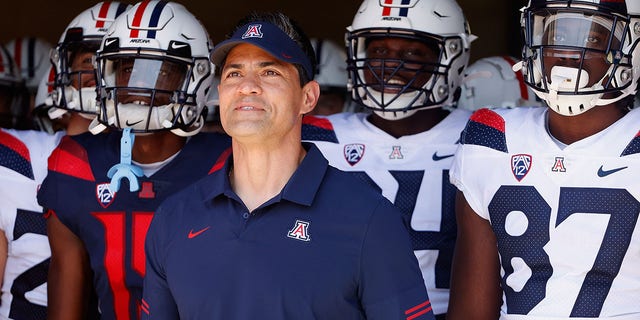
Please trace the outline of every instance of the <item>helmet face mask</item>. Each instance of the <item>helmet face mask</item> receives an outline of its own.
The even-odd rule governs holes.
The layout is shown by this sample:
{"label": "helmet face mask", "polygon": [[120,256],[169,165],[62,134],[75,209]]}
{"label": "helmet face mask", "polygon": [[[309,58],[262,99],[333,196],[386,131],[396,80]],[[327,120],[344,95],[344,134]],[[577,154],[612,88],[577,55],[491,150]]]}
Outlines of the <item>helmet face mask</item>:
{"label": "helmet face mask", "polygon": [[[98,119],[120,128],[131,127],[134,132],[148,132],[169,129],[175,127],[188,127],[198,120],[198,108],[195,94],[187,92],[192,78],[193,80],[194,65],[181,60],[160,57],[156,55],[135,57],[126,55],[114,55],[107,59],[99,59],[99,70],[100,78],[104,80],[101,86],[101,93],[104,98],[106,113],[101,114],[108,117]],[[201,72],[209,66],[207,61],[201,60],[197,63],[200,68]]]}
{"label": "helmet face mask", "polygon": [[93,60],[96,51],[99,47],[99,42],[95,40],[84,40],[86,41],[66,43],[58,47],[54,55],[56,61],[58,61],[59,71],[56,75],[53,86],[57,89],[53,95],[56,106],[56,109],[62,109],[77,112],[91,118],[97,114],[95,101],[96,97],[95,89],[96,81],[95,71],[93,65]]}
{"label": "helmet face mask", "polygon": [[208,57],[211,42],[207,33],[198,20],[181,5],[173,2],[151,1],[144,5],[138,4],[116,21],[107,33],[97,54],[96,61],[97,66],[99,115],[90,127],[93,133],[98,132],[109,126],[119,129],[130,128],[136,133],[170,130],[175,134],[183,136],[193,135],[201,129],[204,123],[203,111],[212,83],[214,68]]}
{"label": "helmet face mask", "polygon": [[55,67],[54,91],[52,97],[54,108],[49,113],[50,117],[57,118],[69,111],[77,112],[87,118],[94,118],[98,111],[96,104],[96,77],[94,67],[95,52],[99,49],[101,41],[112,22],[130,6],[124,3],[113,1],[101,2],[82,12],[71,21],[62,35],[58,44],[51,52],[51,61]]}
{"label": "helmet face mask", "polygon": [[[462,77],[462,73],[469,60],[470,44],[475,38],[469,31],[465,18],[456,2],[451,0],[438,0],[434,1],[414,0],[402,5],[386,4],[376,0],[365,0],[361,6],[347,32],[349,83],[355,101],[387,120],[397,120],[409,117],[419,110],[453,105]],[[376,41],[388,42],[389,47],[399,45],[398,50],[389,55],[385,54],[385,47],[376,48]]]}
{"label": "helmet face mask", "polygon": [[525,81],[534,91],[553,110],[565,116],[571,116],[581,114],[594,107],[612,104],[630,95],[635,94],[638,76],[638,40],[640,33],[637,15],[634,19],[627,12],[626,4],[622,2],[607,6],[599,4],[595,0],[570,2],[564,1],[535,1],[523,11],[523,26],[525,33],[525,46],[523,52],[523,70]]}

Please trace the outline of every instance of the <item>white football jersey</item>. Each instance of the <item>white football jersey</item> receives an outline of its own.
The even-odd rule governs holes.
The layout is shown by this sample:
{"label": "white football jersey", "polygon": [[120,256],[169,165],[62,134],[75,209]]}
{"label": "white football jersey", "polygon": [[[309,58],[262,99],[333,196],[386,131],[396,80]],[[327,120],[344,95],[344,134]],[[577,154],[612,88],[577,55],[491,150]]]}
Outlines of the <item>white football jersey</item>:
{"label": "white football jersey", "polygon": [[[404,213],[414,251],[420,265],[435,315],[446,313],[449,299],[449,282],[452,256],[456,235],[456,226],[454,210],[455,187],[449,183],[448,171],[458,144],[460,133],[468,119],[470,112],[465,110],[455,110],[446,118],[430,130],[413,135],[395,138],[370,123],[366,118],[369,114],[361,113],[340,113],[325,117],[305,117],[303,128],[303,140],[315,143],[332,166],[352,173],[378,190]],[[357,196],[356,189],[353,196]]]}
{"label": "white football jersey", "polygon": [[46,319],[46,287],[47,273],[51,254],[46,233],[46,220],[43,216],[43,209],[38,205],[36,196],[39,185],[47,174],[47,158],[65,133],[50,134],[37,131],[21,131],[0,129],[0,227],[4,232],[8,241],[8,255],[2,287],[0,310],[0,319]]}
{"label": "white football jersey", "polygon": [[505,110],[481,110],[473,114],[467,126],[450,172],[451,180],[464,194],[471,207],[479,216],[489,221],[496,235],[501,263],[503,295],[501,319],[640,319],[640,235],[638,231],[638,217],[640,209],[640,110],[635,109],[606,129],[594,135],[561,148],[546,130],[547,107]]}

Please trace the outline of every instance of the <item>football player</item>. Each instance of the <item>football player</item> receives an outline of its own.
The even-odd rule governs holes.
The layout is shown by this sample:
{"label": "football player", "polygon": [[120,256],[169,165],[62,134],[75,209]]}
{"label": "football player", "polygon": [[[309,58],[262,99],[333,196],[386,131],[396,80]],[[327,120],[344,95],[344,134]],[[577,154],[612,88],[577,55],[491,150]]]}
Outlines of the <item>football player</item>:
{"label": "football player", "polygon": [[351,172],[376,188],[401,210],[430,296],[436,318],[445,319],[449,292],[450,267],[456,235],[454,204],[455,187],[449,183],[448,170],[457,146],[459,136],[470,114],[467,110],[447,111],[457,99],[464,70],[469,60],[471,43],[476,37],[470,33],[463,11],[454,0],[417,0],[408,2],[364,0],[346,32],[349,77],[353,100],[371,112],[365,113],[341,113],[324,118],[305,117],[306,124],[303,128],[303,139],[313,141],[334,167]]}
{"label": "football player", "polygon": [[[86,292],[93,282],[100,302],[101,319],[137,319],[141,308],[142,282],[145,272],[144,238],[155,209],[168,196],[207,174],[213,166],[219,154],[230,146],[228,137],[218,134],[197,134],[204,123],[203,112],[207,93],[211,89],[213,66],[208,58],[211,46],[208,34],[199,21],[179,3],[152,0],[138,3],[117,18],[108,30],[96,55],[99,114],[89,127],[93,134],[109,128],[107,132],[95,135],[87,134],[64,138],[49,159],[49,171],[38,194],[38,200],[49,212],[47,223],[52,253],[49,281],[49,319],[79,319],[87,305]],[[84,102],[84,94],[81,89],[76,100]]]}
{"label": "football player", "polygon": [[640,274],[637,267],[640,263],[640,243],[638,239],[640,204],[640,169],[637,165],[640,160],[640,110],[630,110],[638,86],[640,59],[640,2],[633,0],[608,1],[604,0],[530,0],[523,13],[524,48],[521,66],[527,85],[543,100],[547,107],[478,110],[471,117],[461,137],[461,143],[450,172],[451,180],[458,188],[457,204],[458,238],[455,252],[448,319],[640,319]]}
{"label": "football player", "polygon": [[[88,130],[87,124],[82,117],[74,117],[67,131],[54,132],[50,122],[48,127],[40,126],[43,131],[25,130],[5,130],[0,132],[0,222],[0,266],[5,266],[3,259],[6,263],[0,308],[0,319],[21,319],[34,320],[47,318],[47,272],[49,268],[51,252],[49,247],[43,210],[36,200],[37,191],[47,172],[47,159],[64,134],[77,134]],[[64,31],[57,49],[65,48],[66,53],[77,57],[69,47],[72,38],[75,44],[98,41],[112,22],[127,6],[118,2],[103,2],[95,5],[79,14]],[[46,111],[54,104],[53,95],[58,86],[64,86],[63,82],[55,80],[56,71],[49,62],[49,72],[43,74],[39,85],[36,113],[41,113],[48,118]],[[57,74],[70,73],[68,68],[60,68]],[[63,128],[65,124],[52,121]],[[71,61],[70,65],[77,64]],[[94,74],[91,70],[90,77]]]}

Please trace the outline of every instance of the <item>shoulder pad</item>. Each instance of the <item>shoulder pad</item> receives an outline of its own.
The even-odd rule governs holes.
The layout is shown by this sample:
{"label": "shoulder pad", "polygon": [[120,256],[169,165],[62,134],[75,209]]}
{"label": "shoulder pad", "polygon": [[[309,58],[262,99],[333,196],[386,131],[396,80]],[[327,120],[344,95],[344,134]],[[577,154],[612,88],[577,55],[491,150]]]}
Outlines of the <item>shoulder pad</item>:
{"label": "shoulder pad", "polygon": [[485,108],[477,111],[472,114],[461,136],[461,143],[463,144],[478,145],[504,152],[508,152],[507,148],[505,130],[505,122],[503,118],[494,111]]}
{"label": "shoulder pad", "polygon": [[332,125],[328,119],[319,117],[311,116],[303,116],[302,133],[302,140],[313,141],[323,141],[335,143],[338,143],[338,140]]}

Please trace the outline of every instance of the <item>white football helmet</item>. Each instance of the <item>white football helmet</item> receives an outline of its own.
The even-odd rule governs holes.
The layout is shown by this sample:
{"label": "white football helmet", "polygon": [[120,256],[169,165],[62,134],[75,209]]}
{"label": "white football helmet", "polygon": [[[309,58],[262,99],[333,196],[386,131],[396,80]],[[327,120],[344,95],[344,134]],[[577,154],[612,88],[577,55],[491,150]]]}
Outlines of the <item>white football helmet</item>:
{"label": "white football helmet", "polygon": [[217,88],[220,82],[220,77],[216,75],[212,79],[211,88],[208,93],[207,98],[205,105],[207,107],[207,111],[205,119],[206,122],[219,122],[219,94]]}
{"label": "white football helmet", "polygon": [[493,56],[480,59],[471,64],[465,69],[464,76],[461,87],[461,94],[457,104],[457,108],[475,111],[476,110],[485,107],[506,107],[510,108],[522,106],[540,106],[541,102],[537,98],[533,90],[524,83],[523,74],[519,71],[513,71],[512,67],[518,61],[516,58],[508,56]]}
{"label": "white football helmet", "polygon": [[171,130],[174,134],[182,136],[193,135],[200,130],[204,122],[203,110],[213,81],[214,66],[209,59],[209,54],[212,48],[208,33],[199,21],[183,6],[177,3],[153,0],[137,3],[124,15],[117,19],[104,38],[96,57],[97,67],[100,113],[90,127],[91,132],[97,133],[108,126],[120,129],[129,128],[136,133],[164,130]]}
{"label": "white football helmet", "polygon": [[[317,62],[317,67],[316,74],[314,79],[319,83],[321,92],[321,100],[323,94],[337,94],[343,98],[344,103],[340,111],[346,111],[350,103],[347,81],[346,49],[327,39],[312,38],[310,41],[315,51]],[[320,106],[320,100],[316,108]]]}
{"label": "white football helmet", "polygon": [[31,128],[31,121],[29,117],[30,111],[30,104],[28,92],[24,81],[21,77],[18,69],[6,48],[0,44],[0,127],[6,128],[27,129]]}
{"label": "white football helmet", "polygon": [[312,38],[310,41],[316,53],[317,65],[317,71],[314,79],[320,84],[321,89],[324,87],[330,87],[343,88],[346,92],[347,86],[346,53],[345,48],[339,46],[335,43],[329,40],[325,39]]}
{"label": "white football helmet", "polygon": [[22,77],[25,81],[27,87],[32,94],[35,94],[40,81],[50,69],[51,63],[49,58],[52,47],[50,43],[42,39],[34,37],[21,37],[12,40],[5,46],[12,56],[20,72]]}
{"label": "white football helmet", "polygon": [[[522,21],[525,44],[523,50],[523,61],[515,67],[521,68],[526,82],[543,101],[553,110],[565,116],[578,115],[596,106],[608,105],[636,93],[640,74],[640,1],[636,0],[584,0],[572,1],[530,0],[528,6],[523,8]],[[562,65],[550,61],[563,61]]]}
{"label": "white football helmet", "polygon": [[[381,117],[390,120],[397,120],[411,116],[418,110],[445,106],[453,104],[462,79],[464,69],[468,64],[470,53],[470,44],[477,37],[470,33],[468,23],[459,5],[453,0],[414,0],[398,1],[364,0],[357,12],[351,26],[347,27],[346,39],[348,51],[349,84],[352,89],[353,99],[363,106],[372,110]],[[390,37],[421,41],[437,50],[438,60],[431,63],[424,63],[406,60],[378,59],[369,59],[366,55],[366,46],[371,39]],[[393,78],[397,73],[408,71],[415,75],[412,79],[399,80]],[[376,83],[366,83],[364,76],[365,71],[376,73]],[[432,74],[424,85],[414,85],[417,78],[426,73]],[[392,89],[383,93],[375,88],[385,88]]]}
{"label": "white football helmet", "polygon": [[88,118],[94,118],[97,113],[96,100],[95,73],[91,57],[99,49],[102,38],[117,16],[125,12],[130,6],[124,3],[113,1],[103,1],[84,11],[74,18],[64,31],[55,49],[51,51],[51,61],[56,69],[56,75],[54,83],[55,91],[52,96],[55,107],[50,109],[49,116],[53,119],[58,118],[68,111],[78,112]]}

